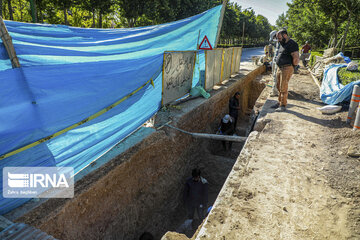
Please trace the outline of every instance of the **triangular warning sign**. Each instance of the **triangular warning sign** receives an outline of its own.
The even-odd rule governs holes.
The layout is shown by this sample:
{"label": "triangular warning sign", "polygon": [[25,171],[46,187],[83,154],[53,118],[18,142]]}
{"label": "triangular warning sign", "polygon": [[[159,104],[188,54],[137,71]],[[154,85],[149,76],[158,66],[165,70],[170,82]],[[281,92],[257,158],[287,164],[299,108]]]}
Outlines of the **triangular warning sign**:
{"label": "triangular warning sign", "polygon": [[202,41],[200,45],[199,44],[199,49],[206,50],[212,50],[212,47],[206,35],[205,36]]}

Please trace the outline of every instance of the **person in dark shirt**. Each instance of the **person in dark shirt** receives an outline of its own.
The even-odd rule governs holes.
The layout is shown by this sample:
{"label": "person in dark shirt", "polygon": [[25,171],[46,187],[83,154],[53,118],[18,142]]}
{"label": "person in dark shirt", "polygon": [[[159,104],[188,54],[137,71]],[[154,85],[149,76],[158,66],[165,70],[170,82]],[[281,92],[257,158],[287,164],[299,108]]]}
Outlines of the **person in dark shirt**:
{"label": "person in dark shirt", "polygon": [[278,65],[277,76],[277,87],[279,91],[278,103],[271,107],[276,108],[276,111],[285,111],[286,109],[288,93],[288,83],[290,79],[294,72],[294,69],[297,68],[299,61],[299,46],[294,40],[290,39],[285,28],[277,33],[277,38],[280,44],[279,52],[276,58],[276,64]]}
{"label": "person in dark shirt", "polygon": [[192,170],[192,177],[187,180],[185,185],[184,194],[183,199],[184,197],[184,202],[187,207],[188,213],[188,219],[193,219],[195,211],[196,211],[200,220],[202,220],[205,216],[205,212],[207,208],[208,200],[208,183],[205,178],[201,177],[201,170],[196,168]]}
{"label": "person in dark shirt", "polygon": [[[229,115],[227,114],[221,119],[220,128],[220,134],[225,135],[233,135],[235,132],[234,126],[234,122],[233,118]],[[226,149],[227,151],[227,141],[222,141],[222,143],[225,151]],[[232,143],[230,140],[229,145],[229,149],[230,151],[232,147]]]}
{"label": "person in dark shirt", "polygon": [[239,104],[240,94],[239,92],[236,92],[232,98],[230,98],[229,103],[229,114],[234,120],[234,128],[236,132],[236,128],[238,117],[238,111],[241,109]]}

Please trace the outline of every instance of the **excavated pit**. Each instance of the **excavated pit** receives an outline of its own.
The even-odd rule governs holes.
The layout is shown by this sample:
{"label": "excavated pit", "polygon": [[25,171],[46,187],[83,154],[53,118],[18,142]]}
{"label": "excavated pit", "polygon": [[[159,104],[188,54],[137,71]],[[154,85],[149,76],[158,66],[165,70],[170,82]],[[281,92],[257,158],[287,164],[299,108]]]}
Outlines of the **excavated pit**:
{"label": "excavated pit", "polygon": [[[202,175],[209,181],[209,205],[213,204],[241,150],[243,143],[234,143],[231,151],[224,151],[221,142],[204,139],[195,139],[190,136],[165,126],[95,171],[89,174],[77,182],[75,188],[75,195],[73,199],[50,199],[15,221],[24,222],[39,228],[43,231],[59,239],[137,239],[145,231],[151,232],[158,240],[168,231],[174,231],[186,220],[185,209],[182,203],[182,197],[185,180],[191,175],[191,170],[195,167],[199,167],[202,171]],[[253,109],[255,103],[265,86],[260,80],[265,68],[262,66],[245,75],[238,75],[226,82],[218,89],[211,92],[212,97],[208,99],[199,98],[183,103],[179,107],[158,113],[155,120],[155,126],[161,126],[171,120],[171,125],[192,132],[215,133],[219,125],[221,117],[228,111],[228,100],[237,91],[241,92],[241,105],[242,109],[237,130],[238,135],[245,136],[250,132],[255,116]]]}

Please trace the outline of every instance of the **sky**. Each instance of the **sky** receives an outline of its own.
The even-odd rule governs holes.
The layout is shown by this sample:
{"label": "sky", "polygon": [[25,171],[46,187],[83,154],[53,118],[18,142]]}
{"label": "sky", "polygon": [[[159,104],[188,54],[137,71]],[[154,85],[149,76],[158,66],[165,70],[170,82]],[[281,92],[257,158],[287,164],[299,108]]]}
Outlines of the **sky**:
{"label": "sky", "polygon": [[288,6],[286,4],[287,2],[291,2],[291,0],[230,0],[230,2],[235,2],[240,5],[244,9],[250,7],[254,10],[257,15],[259,14],[264,16],[268,19],[270,24],[275,25],[275,23],[279,15],[288,10]]}

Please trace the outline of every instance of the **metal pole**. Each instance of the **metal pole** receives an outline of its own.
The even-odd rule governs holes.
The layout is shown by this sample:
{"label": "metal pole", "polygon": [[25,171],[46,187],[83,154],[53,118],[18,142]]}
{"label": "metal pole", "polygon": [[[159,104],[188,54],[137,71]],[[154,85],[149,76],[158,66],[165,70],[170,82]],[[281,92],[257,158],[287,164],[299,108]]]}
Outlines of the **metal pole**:
{"label": "metal pole", "polygon": [[242,42],[242,48],[244,44],[244,40],[245,26],[245,20],[243,23],[243,29]]}
{"label": "metal pole", "polygon": [[199,50],[199,41],[200,37],[201,29],[199,31],[197,43],[197,50]]}

